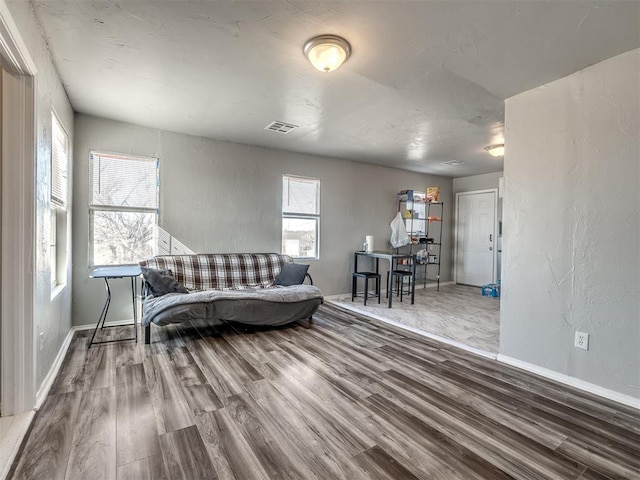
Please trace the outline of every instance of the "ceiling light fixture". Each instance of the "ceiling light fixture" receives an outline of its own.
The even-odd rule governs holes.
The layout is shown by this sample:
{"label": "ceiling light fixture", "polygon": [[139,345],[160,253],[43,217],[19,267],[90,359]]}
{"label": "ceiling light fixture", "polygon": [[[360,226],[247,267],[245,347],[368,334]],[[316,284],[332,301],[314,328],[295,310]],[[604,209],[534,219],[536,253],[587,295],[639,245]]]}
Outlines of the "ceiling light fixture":
{"label": "ceiling light fixture", "polygon": [[335,70],[341,66],[345,61],[349,59],[351,52],[350,44],[343,38],[335,35],[321,35],[308,40],[305,44],[303,50],[304,54],[315,68],[319,70],[327,73]]}
{"label": "ceiling light fixture", "polygon": [[495,144],[485,148],[489,153],[491,155],[495,157],[500,157],[504,156],[505,149],[504,144]]}

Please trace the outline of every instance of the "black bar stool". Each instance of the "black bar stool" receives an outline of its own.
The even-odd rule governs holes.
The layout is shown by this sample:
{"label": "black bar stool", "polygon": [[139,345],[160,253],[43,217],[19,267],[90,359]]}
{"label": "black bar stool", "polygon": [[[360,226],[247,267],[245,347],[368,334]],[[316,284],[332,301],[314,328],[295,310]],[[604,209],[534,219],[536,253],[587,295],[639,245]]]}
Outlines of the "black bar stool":
{"label": "black bar stool", "polygon": [[[403,270],[393,270],[387,273],[387,283],[388,285],[388,277],[391,272],[392,277],[393,275],[392,282],[396,281],[395,282],[396,286],[396,295],[401,297],[400,298],[401,303],[403,298],[403,293],[411,294],[412,271]],[[406,293],[404,287],[404,278],[408,278],[408,283]],[[387,296],[394,293],[393,290],[391,293],[387,291]]]}
{"label": "black bar stool", "polygon": [[[361,296],[357,292],[357,282],[358,278],[364,278],[364,290],[363,294],[364,298],[364,304],[366,307],[367,299],[370,297],[378,297],[378,303],[380,303],[380,286],[381,278],[380,274],[373,272],[354,272],[352,275],[352,302],[356,296]],[[369,296],[369,279],[375,279],[375,294]]]}

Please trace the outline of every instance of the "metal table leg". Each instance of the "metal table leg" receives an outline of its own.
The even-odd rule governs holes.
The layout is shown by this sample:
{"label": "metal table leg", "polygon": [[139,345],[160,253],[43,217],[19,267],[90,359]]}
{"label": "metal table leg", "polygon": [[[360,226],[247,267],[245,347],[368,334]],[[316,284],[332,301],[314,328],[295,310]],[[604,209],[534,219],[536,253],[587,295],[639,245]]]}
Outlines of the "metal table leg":
{"label": "metal table leg", "polygon": [[[111,292],[107,276],[103,277],[105,282],[106,291],[107,295],[105,303],[89,343],[88,348],[89,348],[93,345],[122,341],[135,340],[137,344],[138,337],[137,326],[137,284],[134,277],[131,277],[132,300],[133,310],[134,328],[135,336],[130,338],[106,340],[102,341],[94,341],[98,328],[103,329],[105,328],[105,323],[111,300]],[[119,277],[111,277],[115,279]],[[108,325],[106,328],[110,328]]]}
{"label": "metal table leg", "polygon": [[415,292],[416,272],[416,268],[417,259],[414,257],[412,260],[412,273],[411,294],[411,302],[412,306],[414,304],[415,296]]}
{"label": "metal table leg", "polygon": [[393,288],[393,277],[392,272],[394,268],[393,261],[392,257],[391,259],[390,257],[389,262],[388,283],[387,287],[388,303],[388,308],[392,308]]}

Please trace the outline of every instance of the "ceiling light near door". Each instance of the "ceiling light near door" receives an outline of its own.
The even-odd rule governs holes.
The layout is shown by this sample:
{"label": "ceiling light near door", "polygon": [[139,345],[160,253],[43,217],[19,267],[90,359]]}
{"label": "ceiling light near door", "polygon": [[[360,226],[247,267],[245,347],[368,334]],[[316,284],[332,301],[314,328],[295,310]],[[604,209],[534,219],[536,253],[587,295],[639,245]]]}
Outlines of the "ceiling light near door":
{"label": "ceiling light near door", "polygon": [[495,157],[500,157],[504,156],[505,149],[504,144],[495,144],[485,148],[489,153],[491,155]]}
{"label": "ceiling light near door", "polygon": [[303,50],[304,54],[315,68],[319,70],[327,73],[335,70],[341,66],[345,61],[349,59],[351,52],[350,44],[344,39],[338,36],[332,35],[321,35],[308,40],[305,44]]}

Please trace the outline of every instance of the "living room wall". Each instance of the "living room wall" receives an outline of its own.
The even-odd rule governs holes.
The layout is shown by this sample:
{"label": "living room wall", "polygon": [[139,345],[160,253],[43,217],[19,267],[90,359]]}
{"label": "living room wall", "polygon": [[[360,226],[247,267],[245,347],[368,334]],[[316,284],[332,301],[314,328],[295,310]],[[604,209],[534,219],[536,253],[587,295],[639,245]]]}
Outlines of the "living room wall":
{"label": "living room wall", "polygon": [[[635,398],[640,400],[640,160],[640,92],[638,85],[640,50],[634,50],[599,63],[572,75],[508,99],[506,103],[506,140],[504,214],[504,257],[500,343],[500,354]],[[575,330],[590,334],[589,351],[574,348]]]}
{"label": "living room wall", "polygon": [[[397,211],[396,192],[406,188],[424,191],[427,186],[438,185],[446,207],[445,218],[451,218],[452,179],[329,158],[237,144],[132,125],[77,113],[75,120],[74,219],[74,268],[73,317],[75,325],[95,323],[104,302],[104,283],[88,278],[88,211],[89,153],[90,149],[159,157],[160,166],[160,225],[195,252],[279,252],[281,243],[281,211],[282,175],[289,174],[319,178],[321,182],[320,260],[308,262],[315,283],[325,295],[349,292],[354,251],[361,249],[366,235],[374,235],[376,249],[389,249],[390,223]],[[127,281],[116,281],[108,322],[131,318],[131,307]],[[447,221],[443,237],[442,281],[450,281],[451,223]]]}

